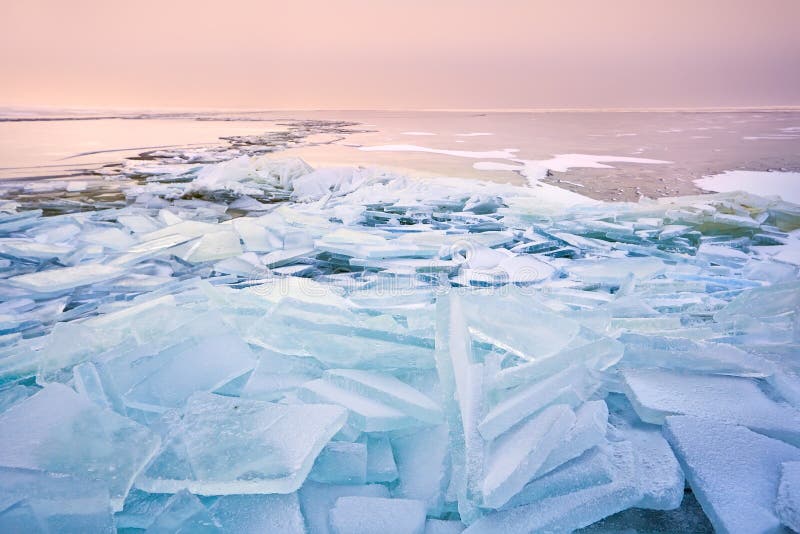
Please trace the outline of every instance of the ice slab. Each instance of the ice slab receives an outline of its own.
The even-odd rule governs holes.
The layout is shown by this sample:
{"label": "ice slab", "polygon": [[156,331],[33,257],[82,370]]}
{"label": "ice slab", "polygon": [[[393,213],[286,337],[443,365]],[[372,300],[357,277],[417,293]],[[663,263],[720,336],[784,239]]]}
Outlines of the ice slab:
{"label": "ice slab", "polygon": [[636,504],[636,508],[659,510],[671,510],[679,507],[684,495],[685,480],[683,472],[670,446],[662,436],[660,428],[648,426],[633,427],[618,431],[618,436],[630,441],[635,449],[637,478],[642,497]]}
{"label": "ice slab", "polygon": [[[464,293],[464,311],[472,335],[506,350],[514,351],[519,357],[531,360],[551,355],[565,348],[581,329],[579,324],[555,313],[550,312],[535,299],[521,290],[508,289],[504,290],[506,297],[502,299],[492,298],[492,296],[474,292]],[[520,324],[519,317],[526,317],[525,325]]]}
{"label": "ice slab", "polygon": [[629,398],[636,412],[643,421],[654,424],[663,424],[668,415],[687,415],[746,426],[760,433],[800,445],[800,412],[793,408],[775,402],[766,396],[754,380],[745,378],[717,375],[702,375],[673,372],[662,370],[641,370],[623,370]]}
{"label": "ice slab", "polygon": [[442,415],[440,407],[428,397],[391,375],[353,369],[332,369],[324,373],[324,379],[340,387],[374,399],[404,412],[422,421],[432,424],[442,423]]}
{"label": "ice slab", "polygon": [[145,529],[151,525],[155,519],[166,506],[167,502],[171,498],[172,494],[151,494],[134,488],[128,494],[125,501],[123,510],[114,514],[114,523],[118,529],[132,528],[137,529]]}
{"label": "ice slab", "polygon": [[392,482],[398,478],[398,470],[393,448],[388,436],[382,435],[371,435],[364,438],[367,446],[367,482],[371,483]]}
{"label": "ice slab", "polygon": [[800,450],[786,443],[756,433],[743,427],[710,420],[684,416],[672,416],[667,418],[664,429],[665,435],[682,463],[685,473],[694,493],[717,531],[735,533],[774,532],[779,530],[780,522],[775,511],[775,504],[781,473],[781,463],[800,460]]}
{"label": "ice slab", "polygon": [[573,386],[580,383],[587,369],[580,365],[574,365],[539,382],[519,388],[492,408],[488,412],[478,425],[479,430],[484,439],[490,440],[496,438],[526,418],[549,405],[558,402],[577,403],[581,400]]}
{"label": "ice slab", "polygon": [[530,482],[504,505],[501,509],[510,509],[529,504],[533,504],[546,498],[560,496],[592,487],[611,483],[616,472],[610,460],[609,449],[605,447],[594,447],[583,454],[541,477],[536,478]]}
{"label": "ice slab", "polygon": [[623,342],[625,347],[624,361],[626,365],[641,367],[660,367],[666,369],[681,369],[699,372],[756,377],[766,377],[774,372],[774,367],[768,362],[733,345],[706,341],[695,341],[690,339],[652,334],[626,333],[618,337],[619,341]]}
{"label": "ice slab", "polygon": [[116,531],[109,503],[108,488],[105,483],[34,470],[0,467],[0,531],[9,533],[18,532],[85,532],[112,533]]}
{"label": "ice slab", "polygon": [[603,400],[588,401],[575,411],[575,422],[548,456],[533,478],[538,477],[581,455],[586,451],[605,442],[609,414],[607,404]]}
{"label": "ice slab", "polygon": [[184,256],[184,260],[194,263],[205,262],[219,260],[239,255],[243,252],[240,242],[240,236],[232,230],[227,230],[210,233],[203,236],[188,249]]}
{"label": "ice slab", "polygon": [[306,534],[306,528],[297,493],[290,494],[228,495],[218,498],[209,508],[211,515],[225,532],[235,532],[245,534],[273,533],[298,534]]}
{"label": "ice slab", "polygon": [[338,405],[346,408],[349,414],[348,423],[359,430],[367,432],[376,432],[402,429],[422,425],[420,421],[395,408],[374,399],[338,387],[323,379],[319,379],[305,383],[298,393],[301,399],[313,403],[324,403]]}
{"label": "ice slab", "polygon": [[480,484],[483,468],[485,443],[478,430],[478,424],[484,411],[483,392],[483,364],[476,363],[467,323],[464,317],[461,294],[455,291],[450,291],[436,298],[436,367],[450,435],[450,451],[453,469],[448,493],[457,499],[459,512],[463,522],[470,522],[479,516]]}
{"label": "ice slab", "polygon": [[389,498],[389,492],[386,486],[378,484],[360,485],[331,485],[314,483],[309,481],[304,484],[299,493],[301,508],[306,521],[306,526],[309,533],[328,534],[331,530],[329,519],[329,512],[339,498],[348,497]]}
{"label": "ice slab", "polygon": [[568,532],[585,526],[634,505],[641,495],[635,481],[635,468],[632,448],[629,443],[621,442],[612,448],[611,461],[614,467],[613,477],[611,482],[543,498],[533,503],[495,512],[485,516],[472,523],[464,532],[471,534],[500,532],[509,533],[552,532]]}
{"label": "ice slab", "polygon": [[308,479],[318,482],[337,484],[365,484],[367,476],[367,446],[362,443],[356,443],[337,441],[332,441],[325,446],[317,458]]}
{"label": "ice slab", "polygon": [[[326,405],[286,405],[200,393],[189,398],[181,419],[170,427],[164,448],[137,480],[137,487],[150,492],[174,492],[184,488],[201,495],[249,494],[258,493],[291,493],[299,488],[310,472],[315,460],[325,445],[343,426],[347,414],[341,407]],[[220,440],[221,434],[228,437]]]}
{"label": "ice slab", "polygon": [[13,384],[0,390],[0,414],[15,404],[29,397],[37,392],[38,388],[31,386],[27,386],[20,384]]}
{"label": "ice slab", "polygon": [[360,497],[350,496],[337,499],[335,505],[330,512],[330,522],[332,534],[370,534],[380,532],[390,534],[424,534],[426,513],[424,502],[406,499],[386,499],[371,497]]}
{"label": "ice slab", "polygon": [[548,407],[521,424],[516,428],[502,435],[492,443],[489,450],[482,490],[484,505],[490,508],[499,508],[522,489],[533,477],[568,432],[575,421],[575,416],[569,406],[558,404]]}
{"label": "ice slab", "polygon": [[180,532],[190,532],[202,534],[221,534],[223,531],[218,524],[197,497],[185,490],[181,490],[173,495],[167,502],[165,507],[145,532],[153,534],[164,534]]}
{"label": "ice slab", "polygon": [[393,497],[419,500],[425,503],[430,515],[437,515],[443,511],[445,491],[449,482],[450,468],[448,429],[444,424],[436,427],[392,438],[391,442],[397,469],[397,483],[391,492]]}
{"label": "ice slab", "polygon": [[617,258],[597,260],[577,260],[568,266],[568,271],[571,275],[585,283],[592,284],[621,285],[630,275],[636,280],[642,280],[654,277],[665,270],[665,264],[657,258],[647,257],[633,258]]}
{"label": "ice slab", "polygon": [[191,329],[198,333],[194,336],[159,350],[138,349],[115,357],[113,353],[100,365],[128,406],[150,411],[161,412],[169,408],[181,407],[192,394],[198,391],[212,391],[255,367],[256,360],[252,350],[240,337],[232,332],[217,315],[196,317]]}
{"label": "ice slab", "polygon": [[119,267],[110,265],[94,264],[87,264],[71,267],[67,267],[45,270],[13,277],[8,280],[12,285],[35,295],[51,295],[65,292],[81,286],[106,282],[123,275],[125,271]]}
{"label": "ice slab", "polygon": [[102,482],[107,485],[112,507],[121,511],[123,502],[135,478],[157,452],[160,441],[150,430],[114,412],[100,408],[64,385],[53,382],[31,397],[15,405],[0,415],[0,466],[34,469]]}
{"label": "ice slab", "polygon": [[240,396],[259,400],[276,401],[293,391],[304,383],[321,377],[323,370],[322,365],[316,360],[267,351],[261,351],[259,355],[259,360],[255,369],[248,379],[241,392]]}

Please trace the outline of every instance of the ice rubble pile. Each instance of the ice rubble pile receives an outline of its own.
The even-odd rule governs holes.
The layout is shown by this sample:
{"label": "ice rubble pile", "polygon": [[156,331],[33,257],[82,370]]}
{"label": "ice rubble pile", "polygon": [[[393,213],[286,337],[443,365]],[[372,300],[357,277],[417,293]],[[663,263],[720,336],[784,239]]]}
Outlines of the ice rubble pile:
{"label": "ice rubble pile", "polygon": [[[800,527],[800,364],[799,206],[737,193],[614,205],[596,202],[543,185],[525,188],[460,180],[417,181],[363,169],[310,170],[303,162],[256,159],[205,166],[188,181],[165,180],[132,189],[125,208],[45,217],[7,202],[0,207],[0,531],[146,531],[355,533],[568,532],[629,508],[667,510],[680,507],[687,481],[714,527],[722,532],[763,532]],[[294,201],[265,205],[250,194],[279,189]],[[197,191],[237,198],[225,204],[195,198]]]}

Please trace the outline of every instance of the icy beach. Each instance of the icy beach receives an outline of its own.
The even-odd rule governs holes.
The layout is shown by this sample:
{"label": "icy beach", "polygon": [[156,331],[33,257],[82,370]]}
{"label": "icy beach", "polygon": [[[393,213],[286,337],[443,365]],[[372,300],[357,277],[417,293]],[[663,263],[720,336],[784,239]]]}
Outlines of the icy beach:
{"label": "icy beach", "polygon": [[130,160],[122,172],[147,179],[123,187],[123,205],[46,216],[6,198],[0,207],[0,531],[66,532],[192,532],[425,533],[604,532],[630,527],[701,531],[756,533],[800,528],[800,312],[800,206],[780,199],[736,192],[629,202],[601,202],[542,182],[514,185],[464,179],[415,179],[371,168],[313,168],[298,158],[247,155],[217,163],[172,165]]}

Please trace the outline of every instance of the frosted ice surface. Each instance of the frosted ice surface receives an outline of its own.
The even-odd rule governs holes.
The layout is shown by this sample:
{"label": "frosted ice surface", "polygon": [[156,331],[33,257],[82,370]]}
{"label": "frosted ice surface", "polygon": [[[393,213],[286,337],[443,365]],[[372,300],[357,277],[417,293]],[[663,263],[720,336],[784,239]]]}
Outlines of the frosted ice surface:
{"label": "frosted ice surface", "polygon": [[195,493],[206,495],[266,493],[290,493],[298,489],[311,471],[314,462],[325,445],[343,425],[346,415],[344,409],[328,405],[286,405],[207,394],[195,394],[188,401],[181,420],[170,426],[165,446],[137,481],[137,487],[152,492],[173,492],[185,487]]}
{"label": "frosted ice surface", "polygon": [[618,436],[631,442],[635,448],[638,483],[642,496],[641,500],[636,504],[637,508],[664,510],[669,510],[677,508],[683,499],[684,487],[684,474],[670,446],[662,436],[659,427],[634,427],[620,430]]}
{"label": "frosted ice surface", "polygon": [[389,499],[370,497],[362,497],[348,496],[337,499],[335,505],[330,512],[331,534],[370,534],[374,533],[399,534],[424,534],[426,513],[424,502],[406,499]]}
{"label": "frosted ice surface", "polygon": [[295,534],[305,534],[306,530],[297,493],[287,494],[228,495],[218,498],[209,508],[211,515],[225,532],[235,532],[245,534],[276,533]]}
{"label": "frosted ice surface", "polygon": [[500,509],[512,509],[523,505],[535,503],[545,498],[568,494],[583,489],[612,482],[614,475],[614,469],[606,448],[594,447],[578,457],[562,465],[543,476],[536,478],[530,482]]}
{"label": "frosted ice surface", "polygon": [[699,375],[656,370],[625,370],[624,375],[630,399],[638,415],[643,421],[654,424],[663,424],[667,415],[687,415],[746,426],[758,432],[800,445],[800,414],[797,410],[775,402],[766,396],[754,380],[745,378],[717,375]]}
{"label": "frosted ice surface", "polygon": [[685,473],[697,498],[717,531],[734,533],[773,532],[778,530],[780,523],[775,511],[775,506],[781,474],[781,463],[800,460],[800,449],[739,426],[686,416],[671,416],[666,419],[665,434],[684,467]]}
{"label": "frosted ice surface", "polygon": [[781,472],[776,505],[776,512],[782,523],[794,531],[800,531],[800,462],[784,462],[781,466]]}
{"label": "frosted ice surface", "polygon": [[552,450],[545,461],[537,471],[535,476],[540,476],[579,456],[591,448],[604,443],[608,424],[608,408],[603,400],[595,400],[586,403],[576,410],[574,423],[561,440]]}
{"label": "frosted ice surface", "polygon": [[635,469],[632,446],[628,443],[615,444],[611,457],[614,470],[611,482],[604,484],[596,485],[557,495],[545,497],[532,503],[489,514],[471,524],[464,532],[471,534],[501,532],[510,533],[549,532],[569,532],[587,525],[634,505],[641,496],[635,480]]}

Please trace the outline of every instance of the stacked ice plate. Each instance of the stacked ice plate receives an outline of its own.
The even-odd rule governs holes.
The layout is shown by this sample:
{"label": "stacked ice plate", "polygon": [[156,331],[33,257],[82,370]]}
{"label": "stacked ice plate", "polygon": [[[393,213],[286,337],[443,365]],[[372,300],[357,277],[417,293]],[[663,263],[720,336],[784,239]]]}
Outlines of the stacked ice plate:
{"label": "stacked ice plate", "polygon": [[626,203],[598,202],[542,184],[525,187],[453,179],[415,180],[370,169],[311,169],[300,160],[245,158],[193,168],[187,180],[160,173],[128,191],[128,207],[50,216],[3,201],[0,211],[0,532],[298,532],[321,533],[570,532],[620,512],[680,509],[689,491],[718,532],[775,532],[784,526],[800,530],[800,232],[800,206],[741,193]]}

